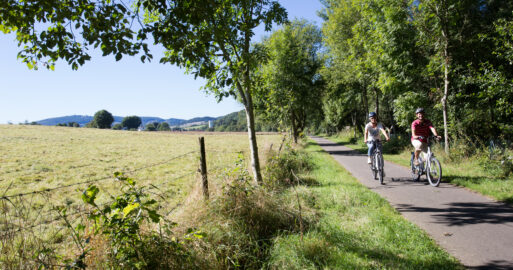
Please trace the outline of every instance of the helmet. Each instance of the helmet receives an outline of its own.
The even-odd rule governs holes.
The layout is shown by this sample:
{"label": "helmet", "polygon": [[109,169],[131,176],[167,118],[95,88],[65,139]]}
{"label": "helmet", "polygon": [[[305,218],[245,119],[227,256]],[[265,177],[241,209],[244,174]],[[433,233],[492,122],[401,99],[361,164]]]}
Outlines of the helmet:
{"label": "helmet", "polygon": [[420,107],[416,109],[415,114],[422,113],[424,113],[424,108],[420,108]]}
{"label": "helmet", "polygon": [[374,112],[370,112],[368,116],[370,117],[368,118],[375,117],[378,115]]}

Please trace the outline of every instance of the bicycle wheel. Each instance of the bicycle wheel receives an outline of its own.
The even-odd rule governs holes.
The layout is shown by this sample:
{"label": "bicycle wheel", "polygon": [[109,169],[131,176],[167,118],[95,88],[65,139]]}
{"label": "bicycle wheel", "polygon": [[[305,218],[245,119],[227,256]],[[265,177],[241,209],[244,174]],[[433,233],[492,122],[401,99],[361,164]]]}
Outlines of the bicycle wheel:
{"label": "bicycle wheel", "polygon": [[380,184],[384,185],[383,184],[384,176],[384,166],[382,157],[380,154],[376,154],[376,162],[377,172]]}
{"label": "bicycle wheel", "polygon": [[369,165],[371,171],[374,178],[375,180],[376,176],[376,171],[374,161],[374,157],[373,155],[369,158],[371,158],[371,163]]}
{"label": "bicycle wheel", "polygon": [[419,167],[414,165],[414,154],[412,151],[410,163],[411,167],[412,180],[415,181],[419,181],[421,173],[420,172]]}
{"label": "bicycle wheel", "polygon": [[435,187],[438,187],[441,181],[442,175],[442,170],[440,162],[434,157],[430,157],[430,164],[428,168],[427,169],[427,177],[430,184],[431,185]]}

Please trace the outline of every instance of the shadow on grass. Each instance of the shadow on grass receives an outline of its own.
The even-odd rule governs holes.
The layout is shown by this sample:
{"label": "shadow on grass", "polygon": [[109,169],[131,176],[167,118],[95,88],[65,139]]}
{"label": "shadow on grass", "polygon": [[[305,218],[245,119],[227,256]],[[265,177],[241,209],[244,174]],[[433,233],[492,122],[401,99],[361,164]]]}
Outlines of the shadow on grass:
{"label": "shadow on grass", "polygon": [[[400,249],[395,252],[386,247],[380,246],[369,247],[369,242],[374,242],[364,238],[354,233],[343,232],[341,228],[334,231],[323,232],[323,235],[325,240],[332,245],[339,247],[342,253],[349,253],[358,257],[373,261],[377,263],[382,267],[393,269],[461,269],[461,266],[456,262],[449,259],[445,260],[441,260],[440,257],[432,260],[423,260],[417,257],[413,258],[408,258],[407,254],[398,253]],[[322,268],[330,265],[323,265],[318,263],[321,262],[327,263],[325,258],[325,260],[316,257],[316,260],[312,260],[312,262],[316,263],[316,266]],[[344,266],[345,269],[357,269],[362,267],[362,265],[356,263],[352,265],[347,265],[347,262]],[[377,265],[371,262],[372,265],[376,266]]]}
{"label": "shadow on grass", "polygon": [[[443,179],[445,182],[449,182],[457,184],[459,182],[466,182],[476,184],[480,184],[483,180],[494,181],[495,179],[490,177],[480,176],[479,177],[473,176],[465,176],[449,175],[445,175],[444,174]],[[498,179],[497,181],[503,181],[499,179]]]}
{"label": "shadow on grass", "polygon": [[297,181],[293,181],[298,185],[311,186],[323,186],[321,183],[314,178],[312,177],[301,177],[298,184]]}
{"label": "shadow on grass", "polygon": [[[477,185],[482,184],[483,181],[490,182],[500,182],[505,181],[504,179],[492,178],[494,177],[481,176],[477,177],[473,176],[464,176],[450,175],[446,175],[448,176],[444,176],[442,180],[445,182],[447,182],[460,186],[465,186],[464,183],[476,184]],[[513,194],[511,194],[511,195],[501,199],[498,201],[508,204],[513,207]]]}

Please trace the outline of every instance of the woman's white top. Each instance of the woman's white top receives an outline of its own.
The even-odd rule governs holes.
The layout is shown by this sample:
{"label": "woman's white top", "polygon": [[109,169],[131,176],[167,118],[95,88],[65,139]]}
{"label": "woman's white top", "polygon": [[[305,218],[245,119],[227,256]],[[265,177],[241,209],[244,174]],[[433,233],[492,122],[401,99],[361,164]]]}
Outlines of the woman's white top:
{"label": "woman's white top", "polygon": [[367,140],[369,141],[380,140],[380,129],[383,129],[383,127],[381,123],[377,123],[376,127],[374,127],[373,128],[372,123],[369,122],[366,126],[365,129],[367,130],[368,134]]}

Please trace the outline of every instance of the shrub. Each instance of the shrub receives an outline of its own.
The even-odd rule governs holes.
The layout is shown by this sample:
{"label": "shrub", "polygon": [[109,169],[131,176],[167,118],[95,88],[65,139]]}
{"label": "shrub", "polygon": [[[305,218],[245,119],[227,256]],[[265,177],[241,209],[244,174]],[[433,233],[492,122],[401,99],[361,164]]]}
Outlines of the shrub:
{"label": "shrub", "polygon": [[158,123],[154,122],[152,123],[150,123],[146,124],[145,129],[147,131],[156,131],[157,129]]}
{"label": "shrub", "polygon": [[280,153],[270,153],[267,160],[266,166],[264,170],[264,180],[266,185],[271,187],[278,186],[288,186],[292,183],[297,184],[297,180],[293,173],[297,174],[312,169],[312,163],[309,157],[305,152],[293,149],[286,145],[285,150]]}
{"label": "shrub", "polygon": [[496,177],[504,179],[508,177],[513,174],[513,153],[508,150],[502,151],[499,149],[495,149],[488,153],[485,151],[478,155],[478,159],[480,166],[482,166],[485,171]]}
{"label": "shrub", "polygon": [[169,131],[171,130],[169,124],[166,122],[161,122],[163,123],[159,123],[157,127],[157,130],[160,131]]}
{"label": "shrub", "polygon": [[[122,183],[122,194],[112,198],[112,203],[99,206],[95,201],[100,189],[93,185],[89,186],[83,193],[82,199],[94,209],[87,215],[94,225],[86,231],[91,231],[93,235],[86,238],[80,233],[85,231],[87,226],[80,224],[74,229],[63,214],[67,225],[73,230],[73,239],[82,252],[73,260],[67,259],[63,260],[68,269],[83,269],[87,267],[113,269],[188,269],[195,268],[194,260],[185,246],[188,242],[205,237],[201,232],[190,230],[182,240],[172,236],[171,227],[176,224],[165,220],[157,212],[158,205],[156,201],[149,198],[148,194],[144,188],[136,186],[136,182],[120,173],[115,173],[115,177]],[[160,223],[160,232],[142,230],[144,224]],[[87,246],[94,242],[102,242],[102,237],[104,243],[99,251]],[[101,255],[92,263],[90,254],[94,251]],[[87,263],[97,265],[87,265]]]}
{"label": "shrub", "polygon": [[114,130],[122,130],[123,128],[123,126],[119,123],[115,124],[112,128]]}
{"label": "shrub", "polygon": [[[300,230],[299,213],[295,204],[290,204],[280,192],[259,186],[254,185],[250,174],[246,168],[246,162],[241,154],[234,168],[225,172],[222,186],[217,196],[211,196],[211,201],[201,205],[194,203],[197,208],[189,211],[195,220],[193,222],[207,233],[205,239],[193,247],[197,256],[203,258],[198,260],[201,264],[199,269],[262,269],[268,258],[273,238],[280,234],[288,232],[296,232]],[[304,224],[309,224],[305,220]]]}

